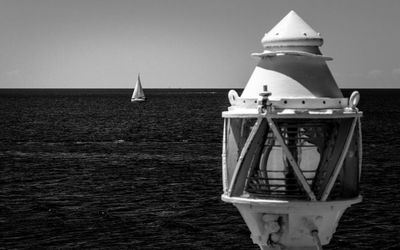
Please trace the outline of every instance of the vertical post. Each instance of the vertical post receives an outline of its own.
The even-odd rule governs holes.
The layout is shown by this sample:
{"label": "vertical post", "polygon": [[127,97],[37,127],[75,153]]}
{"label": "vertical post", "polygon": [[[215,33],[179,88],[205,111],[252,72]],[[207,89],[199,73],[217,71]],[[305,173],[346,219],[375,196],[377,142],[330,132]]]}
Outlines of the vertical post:
{"label": "vertical post", "polygon": [[363,155],[362,146],[362,138],[361,121],[361,117],[358,117],[358,146],[359,164],[359,182],[361,178],[362,164],[362,159]]}
{"label": "vertical post", "polygon": [[227,193],[228,189],[228,179],[226,155],[226,150],[227,138],[226,140],[227,134],[227,127],[229,123],[228,122],[228,118],[224,118],[223,136],[222,147],[222,179],[223,183],[224,193]]}

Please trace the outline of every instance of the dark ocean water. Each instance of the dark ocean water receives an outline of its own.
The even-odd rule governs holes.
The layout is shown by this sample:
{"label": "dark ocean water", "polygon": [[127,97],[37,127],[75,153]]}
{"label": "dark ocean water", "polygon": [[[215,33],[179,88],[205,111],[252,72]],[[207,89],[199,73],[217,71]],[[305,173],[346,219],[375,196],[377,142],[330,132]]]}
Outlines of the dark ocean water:
{"label": "dark ocean water", "polygon": [[[221,171],[222,112],[228,108],[227,90],[145,90],[150,101],[143,103],[130,104],[130,90],[0,90],[0,249],[79,249],[83,248],[120,249],[259,249],[251,241],[249,231],[237,211],[231,204],[224,203],[219,199],[222,192]],[[353,206],[345,213],[331,243],[323,249],[396,249],[400,247],[400,90],[360,90],[361,100],[359,107],[364,112],[363,125],[364,157],[361,188],[364,199],[363,203]]]}

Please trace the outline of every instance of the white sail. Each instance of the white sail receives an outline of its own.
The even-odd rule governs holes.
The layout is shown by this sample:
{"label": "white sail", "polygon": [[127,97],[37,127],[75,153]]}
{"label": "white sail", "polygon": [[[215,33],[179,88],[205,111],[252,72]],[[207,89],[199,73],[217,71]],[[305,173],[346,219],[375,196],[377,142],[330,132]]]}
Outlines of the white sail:
{"label": "white sail", "polygon": [[142,86],[141,87],[140,75],[138,75],[138,77],[131,99],[132,102],[137,101],[144,101],[145,99],[145,97]]}

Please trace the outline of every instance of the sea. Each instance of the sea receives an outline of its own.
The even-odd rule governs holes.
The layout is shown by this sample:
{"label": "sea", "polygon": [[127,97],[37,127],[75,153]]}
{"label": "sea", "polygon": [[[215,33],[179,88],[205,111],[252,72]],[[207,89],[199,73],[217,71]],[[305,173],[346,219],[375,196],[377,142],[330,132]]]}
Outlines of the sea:
{"label": "sea", "polygon": [[[221,114],[229,105],[227,89],[144,89],[149,101],[141,103],[130,103],[131,89],[1,89],[0,94],[0,249],[259,249],[252,242],[249,231],[236,208],[232,204],[221,202],[222,189],[221,164],[223,122]],[[363,167],[361,181],[363,202],[352,206],[345,212],[331,241],[324,249],[400,249],[400,89],[360,89],[361,99],[358,107],[365,113],[362,119],[363,133]],[[348,97],[353,90],[344,89],[343,94]]]}

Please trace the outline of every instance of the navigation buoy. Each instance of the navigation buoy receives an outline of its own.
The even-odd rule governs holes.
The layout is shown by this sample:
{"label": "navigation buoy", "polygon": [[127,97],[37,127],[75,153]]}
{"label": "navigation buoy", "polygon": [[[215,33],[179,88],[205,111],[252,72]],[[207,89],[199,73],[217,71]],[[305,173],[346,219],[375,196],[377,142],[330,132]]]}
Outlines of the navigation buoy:
{"label": "navigation buoy", "polygon": [[344,98],[325,62],[332,58],[323,56],[319,49],[323,42],[321,35],[315,31],[293,11],[288,14],[262,38],[263,52],[252,55],[261,58],[240,97],[233,89],[228,95],[231,106],[221,115],[224,119],[222,166],[223,176],[223,191],[222,200],[236,206],[250,230],[252,241],[262,249],[320,249],[330,241],[345,209],[362,200],[359,191],[362,147],[360,118],[362,114],[357,107],[360,96],[358,92],[354,92],[350,98]]}

